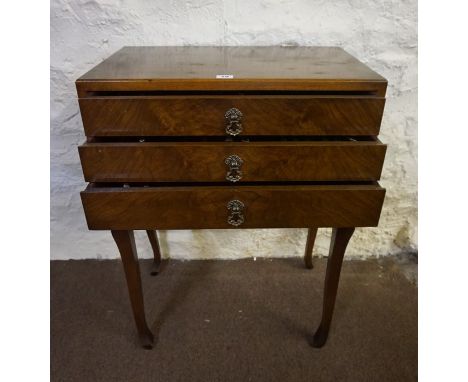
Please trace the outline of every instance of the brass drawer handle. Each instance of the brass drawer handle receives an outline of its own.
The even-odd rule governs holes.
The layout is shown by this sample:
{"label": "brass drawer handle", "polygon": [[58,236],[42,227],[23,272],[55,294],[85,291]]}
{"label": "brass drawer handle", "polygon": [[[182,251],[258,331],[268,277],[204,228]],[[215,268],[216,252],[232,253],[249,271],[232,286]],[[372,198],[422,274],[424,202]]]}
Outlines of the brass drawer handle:
{"label": "brass drawer handle", "polygon": [[241,120],[243,116],[242,112],[239,109],[235,108],[231,108],[225,113],[225,117],[227,121],[226,129],[226,133],[230,135],[235,136],[241,133],[242,131],[242,127]]}
{"label": "brass drawer handle", "polygon": [[243,161],[238,155],[230,155],[225,159],[225,163],[228,167],[226,178],[228,181],[235,182],[239,181],[242,177],[242,173],[241,168]]}
{"label": "brass drawer handle", "polygon": [[244,223],[243,208],[244,210],[244,203],[238,200],[231,200],[227,205],[227,207],[229,211],[229,213],[227,221],[230,225],[236,226],[236,227]]}

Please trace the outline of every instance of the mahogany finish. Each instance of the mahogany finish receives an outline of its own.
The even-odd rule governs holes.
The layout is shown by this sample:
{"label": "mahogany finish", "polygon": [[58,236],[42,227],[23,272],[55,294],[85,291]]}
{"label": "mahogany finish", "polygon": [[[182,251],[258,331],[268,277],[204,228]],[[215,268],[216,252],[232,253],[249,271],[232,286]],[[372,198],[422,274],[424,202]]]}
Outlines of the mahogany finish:
{"label": "mahogany finish", "polygon": [[89,229],[96,230],[110,229],[114,230],[137,229],[143,230],[152,229],[168,230],[175,229],[196,229],[237,228],[229,224],[227,220],[229,213],[226,205],[232,200],[241,200],[245,205],[244,213],[245,221],[238,228],[296,228],[315,226],[328,227],[377,226],[385,193],[384,189],[377,185],[324,185],[322,186],[234,186],[160,187],[89,187],[81,193],[82,201]]}
{"label": "mahogany finish", "polygon": [[224,182],[229,169],[225,162],[227,156],[235,154],[243,160],[241,168],[242,174],[240,182],[247,181],[366,181],[379,180],[387,147],[378,141],[307,142],[189,142],[101,143],[85,143],[79,149],[85,180],[91,182]]}
{"label": "mahogany finish", "polygon": [[323,346],[327,339],[332,318],[336,297],[341,269],[343,259],[346,248],[353,233],[356,228],[352,227],[350,228],[334,228],[332,234],[331,242],[325,279],[322,317],[321,322],[312,340],[312,345],[319,348]]}
{"label": "mahogany finish", "polygon": [[140,272],[134,236],[133,231],[129,230],[112,230],[112,235],[116,243],[120,253],[128,286],[129,295],[134,317],[141,343],[144,348],[151,349],[153,344],[153,335],[146,322]]}
{"label": "mahogany finish", "polygon": [[[162,90],[167,91],[182,90],[186,91],[245,90],[268,91],[362,91],[373,92],[377,95],[384,97],[388,81],[342,49],[335,47],[124,47],[79,78],[76,83],[79,96],[84,97],[88,92],[103,91],[148,90]],[[233,79],[217,79],[216,75],[233,75]]]}
{"label": "mahogany finish", "polygon": [[379,131],[385,99],[380,97],[344,96],[305,96],[301,95],[285,96],[249,96],[245,95],[227,96],[169,96],[99,97],[83,98],[79,101],[84,128],[87,136],[225,136],[225,113],[232,108],[238,108],[243,114],[242,123],[244,135],[320,135],[377,135]]}
{"label": "mahogany finish", "polygon": [[91,182],[81,195],[88,226],[91,230],[111,230],[122,259],[134,318],[142,347],[153,347],[153,336],[146,322],[140,275],[133,230],[146,230],[154,255],[151,275],[159,274],[162,259],[156,229],[279,228],[309,228],[304,260],[307,268],[312,268],[312,253],[318,227],[333,227],[333,233],[325,280],[322,320],[310,344],[318,348],[325,344],[331,323],[343,257],[355,227],[377,226],[386,191],[376,182],[380,177],[387,146],[377,140],[385,103],[386,80],[340,48],[328,47],[124,47],[76,81],[80,108],[87,141],[79,149],[85,180]]}

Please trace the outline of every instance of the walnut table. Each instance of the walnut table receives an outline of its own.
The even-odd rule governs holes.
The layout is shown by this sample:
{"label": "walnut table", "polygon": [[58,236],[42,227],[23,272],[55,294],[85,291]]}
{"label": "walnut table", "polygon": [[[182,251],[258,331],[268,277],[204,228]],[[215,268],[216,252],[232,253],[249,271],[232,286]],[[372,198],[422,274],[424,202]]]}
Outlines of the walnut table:
{"label": "walnut table", "polygon": [[81,196],[89,230],[111,230],[121,255],[137,329],[143,347],[152,348],[153,336],[146,323],[140,275],[133,230],[146,230],[155,254],[153,275],[159,272],[160,256],[156,230],[242,228],[309,228],[305,256],[306,267],[312,268],[311,255],[317,227],[333,227],[333,233],[325,280],[322,320],[310,343],[318,348],[325,344],[330,326],[344,253],[355,227],[377,226],[385,193],[378,183],[387,147],[377,139],[385,102],[386,80],[340,48],[320,47],[125,47],[102,62],[76,81],[82,119],[87,140],[79,149],[84,178],[89,184]]}

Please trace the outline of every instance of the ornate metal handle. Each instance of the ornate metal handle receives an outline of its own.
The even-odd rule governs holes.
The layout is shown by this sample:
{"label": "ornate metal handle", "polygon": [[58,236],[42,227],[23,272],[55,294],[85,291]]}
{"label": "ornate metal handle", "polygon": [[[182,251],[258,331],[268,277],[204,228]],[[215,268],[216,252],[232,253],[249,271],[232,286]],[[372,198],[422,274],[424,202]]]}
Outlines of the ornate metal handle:
{"label": "ornate metal handle", "polygon": [[227,208],[229,211],[227,222],[230,224],[236,227],[240,225],[244,222],[244,218],[243,213],[244,206],[243,202],[242,202],[238,200],[232,200],[227,204]]}
{"label": "ornate metal handle", "polygon": [[241,133],[242,131],[242,127],[241,120],[243,116],[242,112],[239,109],[235,108],[231,108],[225,113],[225,117],[227,121],[226,128],[226,133],[230,135],[235,136]]}
{"label": "ornate metal handle", "polygon": [[242,173],[241,168],[243,161],[239,156],[235,155],[230,155],[225,159],[225,163],[228,167],[226,178],[228,181],[235,182],[239,181],[242,177]]}

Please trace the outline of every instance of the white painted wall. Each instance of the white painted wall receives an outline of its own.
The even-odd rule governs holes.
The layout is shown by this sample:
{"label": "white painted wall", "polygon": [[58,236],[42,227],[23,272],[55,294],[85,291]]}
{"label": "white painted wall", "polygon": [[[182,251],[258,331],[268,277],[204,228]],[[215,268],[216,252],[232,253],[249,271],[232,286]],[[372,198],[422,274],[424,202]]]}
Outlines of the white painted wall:
{"label": "white painted wall", "polygon": [[[362,257],[386,255],[416,249],[417,243],[417,0],[338,0],[246,1],[210,0],[175,1],[111,0],[51,0],[51,255],[52,259],[113,258],[118,255],[109,232],[87,231],[79,195],[84,186],[77,148],[84,138],[74,85],[75,79],[124,45],[314,45],[341,46],[389,80],[387,102],[382,125],[381,140],[389,144],[381,184],[388,189],[379,229],[357,229],[346,257]],[[252,256],[302,256],[306,237],[306,230],[275,230],[177,231],[159,232],[164,256],[184,259],[207,258],[238,258]],[[317,255],[326,255],[330,230],[320,230],[316,247]],[[140,232],[137,236],[140,257],[151,257],[150,246]]]}

